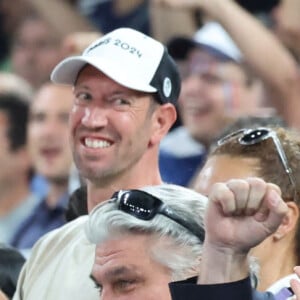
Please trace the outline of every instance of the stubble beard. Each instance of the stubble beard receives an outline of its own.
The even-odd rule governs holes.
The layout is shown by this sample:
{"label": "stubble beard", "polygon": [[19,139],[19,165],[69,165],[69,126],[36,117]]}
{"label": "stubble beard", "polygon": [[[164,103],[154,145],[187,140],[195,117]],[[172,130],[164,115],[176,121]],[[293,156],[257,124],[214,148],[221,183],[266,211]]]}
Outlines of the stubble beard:
{"label": "stubble beard", "polygon": [[[93,184],[99,186],[104,187],[112,183],[114,183],[117,177],[121,177],[124,172],[130,167],[128,166],[122,166],[114,164],[112,165],[100,168],[93,167],[91,162],[89,162],[90,166],[87,166],[85,161],[78,154],[74,153],[74,161],[77,168],[81,177],[89,181]],[[95,160],[95,164],[97,164],[97,160]]]}

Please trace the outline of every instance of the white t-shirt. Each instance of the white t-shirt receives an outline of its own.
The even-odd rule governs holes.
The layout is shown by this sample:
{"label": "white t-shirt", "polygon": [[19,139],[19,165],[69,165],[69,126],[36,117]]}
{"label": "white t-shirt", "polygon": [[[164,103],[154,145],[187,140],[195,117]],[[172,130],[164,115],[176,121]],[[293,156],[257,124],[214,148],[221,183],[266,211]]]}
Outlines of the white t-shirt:
{"label": "white t-shirt", "polygon": [[[297,279],[298,278],[296,274],[291,274],[285,277],[284,277],[277,281],[268,288],[267,290],[275,295],[283,288],[286,287],[290,287],[290,280],[294,278],[295,279]],[[288,298],[286,299],[294,299],[293,296]]]}
{"label": "white t-shirt", "polygon": [[33,249],[29,259],[22,270],[18,284],[17,291],[13,299],[16,300],[36,300],[40,299],[45,300],[64,300],[68,299],[77,300],[99,300],[99,293],[90,277],[95,254],[95,245],[90,243],[85,236],[84,227],[88,216],[83,216],[51,232],[38,241]]}

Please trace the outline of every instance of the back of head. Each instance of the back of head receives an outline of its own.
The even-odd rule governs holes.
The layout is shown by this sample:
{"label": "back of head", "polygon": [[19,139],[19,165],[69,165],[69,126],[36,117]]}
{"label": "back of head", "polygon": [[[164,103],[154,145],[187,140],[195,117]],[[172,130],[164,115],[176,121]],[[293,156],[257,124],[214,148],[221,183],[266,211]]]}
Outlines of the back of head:
{"label": "back of head", "polygon": [[276,115],[275,115],[267,117],[268,116],[243,116],[238,118],[231,124],[225,127],[224,129],[215,140],[212,144],[211,147],[213,148],[217,142],[219,140],[228,135],[241,129],[248,128],[248,129],[262,127],[280,127],[287,128],[287,125],[284,120],[280,117]]}
{"label": "back of head", "polygon": [[16,289],[18,278],[22,267],[25,262],[25,258],[16,249],[8,247],[0,243],[0,289],[10,298],[12,298]]}
{"label": "back of head", "polygon": [[242,54],[229,35],[220,24],[213,22],[208,22],[198,30],[192,38],[181,38],[173,40],[169,47],[170,53],[179,58],[182,71],[183,80],[182,89],[179,101],[179,114],[183,124],[186,128],[189,134],[197,141],[208,147],[212,141],[224,127],[231,123],[236,117],[256,114],[260,111],[261,103],[261,86],[250,71],[245,65]]}
{"label": "back of head", "polygon": [[[258,176],[262,177],[265,181],[274,183],[280,187],[283,197],[286,201],[299,199],[300,193],[300,166],[299,162],[300,156],[300,140],[299,133],[294,130],[282,127],[274,126],[270,125],[265,127],[255,126],[248,128],[244,128],[230,133],[219,140],[216,146],[212,148],[211,155],[225,155],[258,159],[257,168]],[[293,177],[295,182],[295,188],[290,180],[290,173]]]}
{"label": "back of head", "polygon": [[[123,236],[127,234],[136,234],[140,233],[147,234],[158,241],[166,239],[168,242],[161,247],[155,248],[156,243],[153,244],[152,254],[155,260],[169,268],[171,271],[174,279],[183,279],[187,276],[191,276],[200,263],[201,249],[202,242],[196,235],[186,228],[162,214],[156,214],[151,220],[142,220],[119,209],[119,205],[117,199],[112,199],[101,204],[94,208],[86,225],[86,232],[88,239],[92,242],[97,244],[105,241]],[[188,223],[193,224],[199,228],[203,228],[204,218],[204,212],[207,202],[207,198],[189,189],[180,186],[164,184],[156,186],[150,186],[139,189],[159,199],[173,211]],[[146,202],[148,199],[141,199]]]}
{"label": "back of head", "polygon": [[15,74],[11,73],[0,72],[0,93],[5,94],[12,94],[18,96],[25,101],[30,102],[33,96],[33,90],[29,83],[27,82],[22,78]]}
{"label": "back of head", "polygon": [[159,104],[170,103],[176,104],[177,99],[180,91],[180,78],[175,63],[168,53],[166,49],[161,43],[142,33],[129,28],[119,28],[103,36],[95,41],[86,48],[80,56],[75,56],[67,58],[58,64],[52,72],[51,77],[53,82],[73,85],[76,81],[79,72],[86,64],[90,64],[110,78],[122,86],[138,91],[149,93],[153,93]]}
{"label": "back of head", "polygon": [[23,97],[19,95],[12,93],[0,93],[0,111],[7,115],[8,121],[8,129],[7,136],[9,140],[10,144],[11,150],[16,150],[22,147],[26,144],[27,138],[27,125],[29,112],[29,108],[27,100]]}
{"label": "back of head", "polygon": [[[271,238],[266,240],[267,246],[263,243],[264,246],[259,246],[264,255],[257,255],[263,261],[269,257],[266,254],[273,244],[274,255],[278,254],[276,264],[282,263],[286,266],[286,260],[281,258],[288,256],[291,262],[290,268],[284,269],[283,276],[286,271],[290,273],[292,266],[300,263],[300,220],[299,216],[300,206],[300,167],[299,163],[300,155],[300,141],[299,132],[285,127],[278,126],[282,120],[273,117],[268,124],[265,120],[254,119],[243,120],[234,126],[222,137],[217,142],[212,148],[206,163],[199,173],[194,185],[195,189],[204,193],[209,193],[213,184],[217,182],[223,182],[235,178],[245,179],[251,177],[261,177],[265,182],[270,182],[276,185],[280,188],[282,197],[287,204],[289,212],[276,233]],[[263,270],[267,264],[263,264]]]}

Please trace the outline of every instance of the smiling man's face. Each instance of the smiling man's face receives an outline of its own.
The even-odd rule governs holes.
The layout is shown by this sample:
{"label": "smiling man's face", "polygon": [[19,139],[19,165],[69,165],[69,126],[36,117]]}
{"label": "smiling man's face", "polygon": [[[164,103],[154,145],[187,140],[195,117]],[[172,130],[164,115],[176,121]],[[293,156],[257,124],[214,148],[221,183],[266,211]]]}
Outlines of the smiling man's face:
{"label": "smiling man's face", "polygon": [[153,119],[149,111],[153,100],[150,95],[129,89],[120,85],[90,65],[86,65],[80,72],[74,87],[74,102],[70,117],[71,145],[76,165],[83,177],[95,182],[103,182],[109,178],[113,178],[121,174],[125,171],[129,173],[142,160],[150,145],[154,126],[152,125]]}

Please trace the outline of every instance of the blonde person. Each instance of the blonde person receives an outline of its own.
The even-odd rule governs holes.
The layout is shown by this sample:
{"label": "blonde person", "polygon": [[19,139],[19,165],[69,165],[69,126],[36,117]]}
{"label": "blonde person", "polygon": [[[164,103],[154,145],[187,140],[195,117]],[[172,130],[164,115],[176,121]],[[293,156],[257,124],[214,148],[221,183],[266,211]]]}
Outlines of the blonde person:
{"label": "blonde person", "polygon": [[299,265],[300,260],[299,253],[299,249],[300,245],[299,241],[300,221],[299,195],[300,177],[299,161],[300,157],[300,143],[299,134],[292,130],[279,127],[251,127],[238,130],[220,139],[210,153],[206,162],[199,174],[194,185],[195,190],[207,195],[215,182],[225,182],[231,179],[244,179],[249,177],[256,176],[278,185],[281,190],[282,196],[288,207],[288,213],[283,219],[280,225],[276,231],[262,243],[251,250],[251,254],[256,257],[260,265],[260,273],[258,283],[258,289],[262,291],[267,290],[277,294],[282,289],[288,288],[290,279],[296,277],[293,273],[293,269],[295,265]]}

